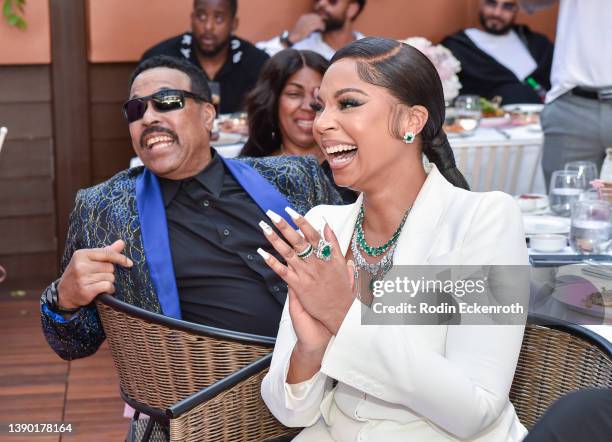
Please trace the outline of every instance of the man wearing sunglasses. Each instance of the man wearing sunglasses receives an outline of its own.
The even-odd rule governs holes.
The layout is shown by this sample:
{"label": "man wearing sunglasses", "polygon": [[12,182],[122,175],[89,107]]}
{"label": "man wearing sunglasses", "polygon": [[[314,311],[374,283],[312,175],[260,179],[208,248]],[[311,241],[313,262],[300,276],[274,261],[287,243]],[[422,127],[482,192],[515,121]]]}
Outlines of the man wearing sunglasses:
{"label": "man wearing sunglasses", "polygon": [[284,49],[291,47],[300,50],[311,50],[320,54],[329,60],[337,50],[356,40],[365,37],[353,29],[353,24],[364,8],[366,0],[313,0],[313,11],[302,15],[291,30],[284,30],[278,36],[266,41],[258,42],[257,47],[264,50],[271,56]]}
{"label": "man wearing sunglasses", "polygon": [[43,331],[52,349],[66,360],[93,354],[105,338],[93,300],[98,294],[106,292],[134,305],[169,316],[224,329],[261,335],[276,336],[287,287],[255,251],[260,247],[273,253],[258,224],[268,210],[283,214],[289,205],[302,214],[317,204],[341,204],[341,198],[313,157],[278,157],[232,160],[223,159],[209,145],[209,135],[215,115],[207,82],[201,70],[184,60],[159,55],[140,63],[130,81],[130,96],[123,107],[134,149],[145,166],[123,171],[107,181],[78,193],[70,225],[62,266],[62,276],[44,291],[41,301]]}
{"label": "man wearing sunglasses", "polygon": [[462,86],[461,93],[478,95],[490,99],[496,96],[501,96],[503,104],[522,103],[542,103],[546,90],[550,89],[550,74],[552,62],[553,46],[546,36],[532,31],[526,26],[515,24],[519,6],[516,0],[481,0],[479,14],[481,28],[471,28],[460,31],[446,38],[442,42],[461,63],[461,71],[458,75]]}
{"label": "man wearing sunglasses", "polygon": [[144,53],[142,60],[158,55],[167,55],[186,59],[203,70],[208,80],[218,86],[219,100],[218,106],[219,113],[230,113],[242,110],[244,97],[254,87],[262,66],[269,57],[266,53],[245,40],[233,35],[238,26],[237,9],[237,0],[194,0],[191,16],[191,31],[164,41],[151,48]]}

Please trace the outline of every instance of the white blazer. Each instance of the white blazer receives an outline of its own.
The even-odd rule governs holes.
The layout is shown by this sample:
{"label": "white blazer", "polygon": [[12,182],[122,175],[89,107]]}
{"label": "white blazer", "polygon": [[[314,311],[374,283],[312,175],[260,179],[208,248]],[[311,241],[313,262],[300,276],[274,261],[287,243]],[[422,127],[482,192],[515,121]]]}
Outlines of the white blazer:
{"label": "white blazer", "polygon": [[[362,326],[360,322],[360,302],[355,300],[341,327],[327,347],[320,371],[309,380],[296,385],[285,383],[290,357],[297,339],[286,304],[283,312],[271,366],[261,386],[263,399],[275,417],[286,426],[307,427],[294,440],[303,441],[442,441],[457,440],[482,441],[520,441],[527,433],[508,398],[523,336],[524,326],[449,325],[408,326],[374,325]],[[529,265],[520,210],[511,196],[500,192],[476,193],[454,187],[433,167],[416,199],[398,241],[393,265],[427,264],[504,265]],[[348,248],[362,199],[361,195],[355,204],[344,206],[317,206],[305,216],[318,229],[326,219],[337,236],[344,255]],[[332,388],[333,378],[339,382]]]}

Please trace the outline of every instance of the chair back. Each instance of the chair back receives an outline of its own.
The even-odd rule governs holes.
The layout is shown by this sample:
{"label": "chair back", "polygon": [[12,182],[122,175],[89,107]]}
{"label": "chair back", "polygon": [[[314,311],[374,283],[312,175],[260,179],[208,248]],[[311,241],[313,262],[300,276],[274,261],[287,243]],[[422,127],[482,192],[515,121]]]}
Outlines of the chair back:
{"label": "chair back", "polygon": [[529,323],[526,327],[521,350],[510,394],[510,399],[514,406],[520,420],[527,428],[531,428],[537,420],[551,404],[562,396],[574,390],[589,388],[612,388],[612,347],[610,343],[587,329],[556,320],[545,319],[535,316],[530,316]]}
{"label": "chair back", "polygon": [[243,368],[270,353],[274,344],[274,338],[227,331],[178,320],[144,310],[121,301],[105,293],[97,298],[96,304],[119,377],[122,394],[132,400],[158,410],[163,410]]}

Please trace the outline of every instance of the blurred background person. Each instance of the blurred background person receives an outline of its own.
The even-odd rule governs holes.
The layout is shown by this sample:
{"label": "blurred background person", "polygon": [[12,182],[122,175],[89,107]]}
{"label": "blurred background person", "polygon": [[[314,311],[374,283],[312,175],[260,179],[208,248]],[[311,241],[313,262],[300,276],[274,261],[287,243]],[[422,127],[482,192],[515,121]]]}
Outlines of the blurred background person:
{"label": "blurred background person", "polygon": [[257,49],[252,43],[233,35],[238,26],[237,9],[237,0],[194,0],[191,16],[191,31],[164,41],[145,51],[141,61],[156,55],[167,55],[187,59],[203,69],[210,84],[213,95],[213,101],[219,113],[230,113],[242,110],[245,96],[254,86],[262,66],[269,57],[264,51]]}
{"label": "blurred background person", "polygon": [[[541,119],[544,136],[543,158],[542,162],[546,183],[548,184],[553,171],[563,169],[567,162],[582,160],[595,162],[599,169],[602,164],[606,147],[612,146],[612,76],[612,7],[610,0],[580,1],[576,0],[560,0],[554,56],[551,77],[552,88],[546,97],[547,105],[541,115]],[[520,4],[529,12],[555,4],[557,0],[521,0]]]}
{"label": "blurred background person", "polygon": [[479,95],[489,99],[500,95],[504,104],[521,103],[542,103],[546,90],[550,89],[550,75],[553,53],[553,45],[546,36],[532,31],[525,25],[519,25],[515,23],[519,7],[517,0],[481,0],[479,15],[481,28],[467,28],[445,38],[441,44],[451,50],[453,54],[461,63],[461,70],[458,75],[462,86],[461,93]]}
{"label": "blurred background person", "polygon": [[269,40],[257,43],[257,47],[263,49],[271,56],[283,49],[291,47],[302,50],[311,50],[320,54],[329,60],[337,50],[354,41],[364,37],[363,35],[353,29],[353,23],[362,11],[367,0],[313,0],[313,12],[302,15],[291,30],[283,30],[280,35]]}
{"label": "blurred background person", "polygon": [[[332,183],[333,179],[331,170],[313,136],[312,128],[316,112],[310,107],[314,101],[323,76],[329,65],[328,61],[317,53],[307,50],[286,49],[273,56],[264,66],[257,84],[246,100],[246,107],[248,118],[249,137],[240,155],[254,157],[285,155],[311,155],[316,157]],[[351,189],[336,186],[346,204],[356,200],[356,194]]]}

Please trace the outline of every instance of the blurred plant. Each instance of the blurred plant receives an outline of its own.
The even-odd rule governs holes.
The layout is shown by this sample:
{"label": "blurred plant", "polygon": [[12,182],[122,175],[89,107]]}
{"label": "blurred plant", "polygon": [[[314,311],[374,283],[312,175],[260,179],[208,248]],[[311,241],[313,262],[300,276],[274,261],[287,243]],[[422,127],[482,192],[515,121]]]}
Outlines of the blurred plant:
{"label": "blurred plant", "polygon": [[26,0],[4,0],[2,8],[3,15],[8,24],[16,27],[23,30],[27,29],[27,22],[23,19],[24,11],[24,7],[26,3]]}
{"label": "blurred plant", "polygon": [[440,77],[442,83],[444,94],[444,98],[446,102],[451,102],[458,94],[462,86],[456,74],[461,71],[461,64],[446,47],[439,45],[434,45],[427,39],[420,37],[414,37],[403,40],[399,40],[403,43],[411,45],[426,55],[434,65]]}

